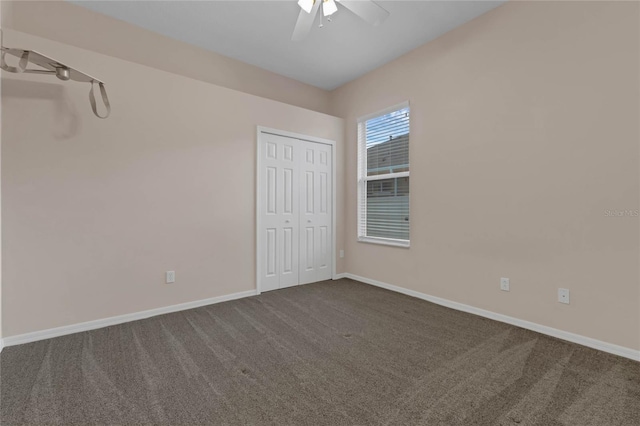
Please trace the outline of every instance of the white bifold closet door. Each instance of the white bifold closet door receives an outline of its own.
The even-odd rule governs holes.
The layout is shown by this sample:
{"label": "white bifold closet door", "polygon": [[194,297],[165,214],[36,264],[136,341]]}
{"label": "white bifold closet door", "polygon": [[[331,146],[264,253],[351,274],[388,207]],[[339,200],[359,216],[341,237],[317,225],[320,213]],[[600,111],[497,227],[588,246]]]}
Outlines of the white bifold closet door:
{"label": "white bifold closet door", "polygon": [[331,257],[332,199],[331,164],[332,154],[330,145],[310,142],[302,142],[301,146],[300,187],[300,213],[299,217],[300,229],[299,283],[303,284],[325,280],[331,278]]}
{"label": "white bifold closet door", "polygon": [[261,217],[258,241],[258,263],[261,292],[329,279],[332,271],[332,147],[326,144],[311,142],[262,132],[258,155],[262,157],[259,163],[258,192],[258,213]]}

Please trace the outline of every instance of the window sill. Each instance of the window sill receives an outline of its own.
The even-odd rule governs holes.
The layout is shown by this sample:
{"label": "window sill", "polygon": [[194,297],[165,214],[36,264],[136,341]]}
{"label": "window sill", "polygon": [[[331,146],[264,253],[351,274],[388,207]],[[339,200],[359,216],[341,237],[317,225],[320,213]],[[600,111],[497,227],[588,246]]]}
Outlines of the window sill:
{"label": "window sill", "polygon": [[399,240],[382,238],[374,237],[358,237],[358,242],[375,244],[391,246],[396,247],[406,248],[410,248],[410,241],[404,240]]}

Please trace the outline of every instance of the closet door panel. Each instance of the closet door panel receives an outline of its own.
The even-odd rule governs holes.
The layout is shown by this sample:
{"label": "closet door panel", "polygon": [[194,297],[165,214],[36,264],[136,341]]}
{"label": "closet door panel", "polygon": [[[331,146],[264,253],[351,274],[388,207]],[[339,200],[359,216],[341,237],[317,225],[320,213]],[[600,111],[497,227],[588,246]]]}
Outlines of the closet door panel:
{"label": "closet door panel", "polygon": [[268,291],[299,284],[299,183],[299,161],[296,157],[296,140],[275,135],[263,134],[261,149],[259,153],[262,157],[258,186],[260,192],[258,212],[261,216],[261,229],[259,229],[259,277],[262,291]]}
{"label": "closet door panel", "polygon": [[330,279],[332,267],[331,259],[332,225],[332,157],[331,146],[317,143],[304,142],[305,152],[301,166],[301,173],[305,176],[300,195],[301,203],[300,223],[304,230],[301,234],[300,283],[302,284]]}

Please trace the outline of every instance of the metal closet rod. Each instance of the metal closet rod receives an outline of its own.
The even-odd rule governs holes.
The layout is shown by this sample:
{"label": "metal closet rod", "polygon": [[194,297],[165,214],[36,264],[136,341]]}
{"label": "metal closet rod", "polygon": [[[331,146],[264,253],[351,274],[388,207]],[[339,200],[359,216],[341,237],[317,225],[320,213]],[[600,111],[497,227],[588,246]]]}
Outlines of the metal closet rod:
{"label": "metal closet rod", "polygon": [[[3,43],[3,35],[0,29],[0,46],[1,50],[0,59],[0,68],[8,72],[17,73],[46,74],[51,74],[64,81],[70,80],[89,83],[91,87],[89,94],[89,100],[93,112],[98,118],[105,119],[110,115],[111,109],[104,82],[91,76],[59,62],[36,51],[23,49],[9,48],[5,47]],[[98,114],[94,88],[97,82],[102,100],[107,112],[103,115]],[[19,58],[17,66],[10,66],[6,63],[5,58],[6,54]],[[39,66],[44,69],[31,69],[27,68],[29,63]]]}

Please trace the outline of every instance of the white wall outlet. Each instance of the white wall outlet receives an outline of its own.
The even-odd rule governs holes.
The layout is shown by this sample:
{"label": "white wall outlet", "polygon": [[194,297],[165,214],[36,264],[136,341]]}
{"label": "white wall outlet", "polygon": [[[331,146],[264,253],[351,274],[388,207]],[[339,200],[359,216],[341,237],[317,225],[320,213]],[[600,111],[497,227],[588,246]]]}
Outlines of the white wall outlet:
{"label": "white wall outlet", "polygon": [[570,293],[569,289],[562,288],[558,288],[558,302],[566,304],[570,304]]}
{"label": "white wall outlet", "polygon": [[500,289],[503,291],[510,291],[510,285],[509,278],[504,278],[504,277],[500,279]]}
{"label": "white wall outlet", "polygon": [[340,258],[344,258],[344,250],[341,249],[339,252],[339,256]]}
{"label": "white wall outlet", "polygon": [[166,271],[166,282],[167,284],[171,283],[175,283],[175,271]]}

